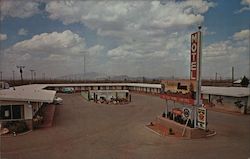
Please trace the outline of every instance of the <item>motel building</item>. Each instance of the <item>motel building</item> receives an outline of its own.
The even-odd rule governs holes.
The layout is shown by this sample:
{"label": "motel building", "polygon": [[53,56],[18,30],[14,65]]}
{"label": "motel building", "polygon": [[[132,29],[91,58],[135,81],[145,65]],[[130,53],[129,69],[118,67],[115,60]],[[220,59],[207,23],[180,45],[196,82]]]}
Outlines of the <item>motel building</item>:
{"label": "motel building", "polygon": [[206,86],[202,86],[202,92],[203,102],[206,106],[210,107],[214,107],[220,109],[229,110],[227,111],[237,112],[243,114],[250,114],[250,89],[245,87],[218,87]]}
{"label": "motel building", "polygon": [[56,91],[50,90],[46,90],[42,89],[44,85],[24,85],[26,86],[13,87],[8,89],[4,89],[0,90],[0,120],[1,126],[7,123],[7,122],[24,121],[30,130],[34,129],[33,128],[33,119],[35,118],[39,111],[42,106],[47,104],[48,103],[53,103],[53,101],[55,97]]}
{"label": "motel building", "polygon": [[[128,90],[130,92],[135,92],[142,93],[150,95],[160,95],[161,91],[161,84],[128,83],[87,83],[83,84],[39,84],[25,85],[16,87],[12,87],[8,89],[4,89],[0,90],[0,123],[3,124],[7,122],[14,121],[25,121],[29,129],[33,129],[33,120],[37,115],[42,106],[45,106],[53,102],[55,98],[56,92],[61,92],[64,88],[71,87],[74,89],[74,92],[82,92],[84,95],[84,92],[101,92],[102,94],[107,90],[119,91],[120,90]],[[239,87],[220,87],[202,86],[201,90],[202,96],[202,101],[205,106],[219,108],[232,111],[237,112],[244,114],[250,114],[250,92],[249,88]],[[122,92],[125,93],[129,93],[126,91]]]}

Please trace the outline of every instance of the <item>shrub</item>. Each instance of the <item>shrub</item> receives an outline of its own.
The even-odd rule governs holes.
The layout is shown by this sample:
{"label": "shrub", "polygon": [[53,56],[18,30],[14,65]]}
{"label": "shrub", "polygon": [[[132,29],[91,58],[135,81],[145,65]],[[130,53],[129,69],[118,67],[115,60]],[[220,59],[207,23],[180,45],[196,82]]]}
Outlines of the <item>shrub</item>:
{"label": "shrub", "polygon": [[23,132],[28,131],[28,128],[25,122],[26,121],[12,121],[14,122],[10,122],[7,124],[7,128],[8,128],[10,132],[22,133]]}
{"label": "shrub", "polygon": [[169,135],[174,135],[173,129],[171,128],[169,128]]}

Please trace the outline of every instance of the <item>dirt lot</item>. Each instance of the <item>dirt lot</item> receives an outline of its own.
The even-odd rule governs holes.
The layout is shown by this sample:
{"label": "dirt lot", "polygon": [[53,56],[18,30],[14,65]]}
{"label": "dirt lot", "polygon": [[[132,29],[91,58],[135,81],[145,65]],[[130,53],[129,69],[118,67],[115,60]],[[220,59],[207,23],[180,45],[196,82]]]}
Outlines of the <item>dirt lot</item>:
{"label": "dirt lot", "polygon": [[172,137],[162,137],[155,134],[145,128],[145,124],[151,121],[164,110],[164,101],[158,97],[134,94],[132,94],[132,102],[127,105],[107,105],[97,104],[86,101],[78,94],[59,94],[64,100],[64,104],[57,106],[54,122],[54,126],[51,128],[37,130],[25,135],[15,137],[1,138],[1,154],[2,158],[11,159],[70,159],[72,158],[77,159],[81,158],[88,159],[114,159],[118,158],[137,159],[141,158],[146,159],[164,159],[168,158],[175,159],[185,158],[210,159],[223,158],[230,159],[246,159],[250,158],[250,115],[232,115],[209,111],[208,118],[209,128],[217,130],[217,135],[213,137],[205,139],[185,140]]}

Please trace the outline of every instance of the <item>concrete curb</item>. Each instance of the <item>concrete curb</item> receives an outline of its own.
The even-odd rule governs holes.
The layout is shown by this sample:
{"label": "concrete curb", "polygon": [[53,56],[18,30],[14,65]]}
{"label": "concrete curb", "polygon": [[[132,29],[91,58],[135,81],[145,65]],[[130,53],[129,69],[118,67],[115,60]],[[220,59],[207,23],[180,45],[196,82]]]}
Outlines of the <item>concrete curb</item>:
{"label": "concrete curb", "polygon": [[206,135],[206,137],[211,137],[216,135],[217,134],[215,130],[214,133]]}
{"label": "concrete curb", "polygon": [[1,135],[0,138],[5,138],[16,137],[25,135],[33,131],[34,130],[31,130],[27,131],[23,133],[16,134],[16,136],[14,136],[14,135],[10,133],[5,135]]}

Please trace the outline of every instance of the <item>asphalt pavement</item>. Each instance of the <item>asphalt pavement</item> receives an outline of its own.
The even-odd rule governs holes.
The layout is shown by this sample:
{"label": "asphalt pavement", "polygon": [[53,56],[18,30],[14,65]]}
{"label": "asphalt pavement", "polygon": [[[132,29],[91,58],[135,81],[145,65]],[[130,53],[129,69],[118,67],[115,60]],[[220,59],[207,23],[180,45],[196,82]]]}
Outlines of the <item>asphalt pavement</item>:
{"label": "asphalt pavement", "polygon": [[196,159],[223,159],[250,159],[250,115],[239,115],[210,111],[208,113],[208,125],[209,129],[216,130],[217,135],[213,137],[200,139],[189,140],[172,137],[165,137],[159,136],[145,128],[145,125],[154,119],[163,112],[165,101],[156,96],[150,96],[132,93],[132,102],[126,105],[114,105],[98,104],[84,100],[79,94],[58,94],[64,100],[62,105],[57,105],[53,125],[51,128],[41,129],[35,130],[25,135],[1,138],[1,158],[12,159],[75,159],[83,158],[86,159],[166,159],[185,159],[189,158]]}

